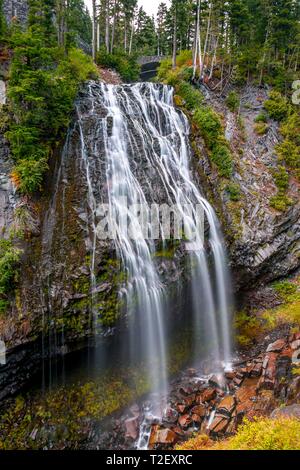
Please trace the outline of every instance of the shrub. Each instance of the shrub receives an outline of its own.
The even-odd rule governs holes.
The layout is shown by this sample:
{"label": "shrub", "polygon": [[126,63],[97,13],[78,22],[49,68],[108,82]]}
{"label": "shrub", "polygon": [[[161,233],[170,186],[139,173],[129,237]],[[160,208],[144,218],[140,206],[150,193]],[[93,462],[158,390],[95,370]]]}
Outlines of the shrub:
{"label": "shrub", "polygon": [[275,181],[275,183],[279,190],[283,192],[287,190],[289,186],[289,175],[286,169],[282,166],[278,166],[278,169],[272,173]]}
{"label": "shrub", "polygon": [[265,123],[261,122],[257,122],[259,123],[256,123],[254,128],[255,132],[259,135],[265,135],[267,132],[269,128],[269,126]]}
{"label": "shrub", "polygon": [[239,345],[243,347],[247,347],[251,345],[257,336],[262,330],[262,327],[258,319],[254,316],[249,316],[245,311],[241,311],[236,314],[234,325],[237,334],[236,338]]}
{"label": "shrub", "polygon": [[273,196],[270,200],[270,206],[274,208],[276,210],[282,212],[286,211],[288,207],[292,205],[294,203],[293,202],[290,198],[285,195],[277,194],[279,195]]}
{"label": "shrub", "polygon": [[281,144],[277,145],[276,149],[278,156],[280,160],[285,162],[291,169],[299,169],[300,167],[300,146],[295,143],[291,140],[285,139]]}
{"label": "shrub", "polygon": [[181,67],[185,65],[192,65],[192,51],[188,50],[182,50],[177,56],[176,63],[178,67]]}
{"label": "shrub", "polygon": [[48,168],[47,160],[46,158],[38,159],[34,159],[30,158],[20,160],[13,170],[12,176],[15,184],[22,194],[26,194],[35,192],[41,189],[44,175]]}
{"label": "shrub", "polygon": [[227,185],[226,190],[229,195],[231,201],[239,201],[241,197],[241,193],[239,185],[236,183],[231,183]]}
{"label": "shrub", "polygon": [[185,102],[185,105],[188,110],[194,110],[198,108],[202,105],[203,99],[203,97],[200,91],[196,89],[190,84],[186,82],[182,81],[181,81],[179,85],[178,84],[177,92]]}
{"label": "shrub", "polygon": [[86,80],[97,76],[97,70],[90,57],[86,56],[81,50],[71,49],[65,55],[63,50],[56,47],[46,47],[40,32],[30,28],[27,32],[16,31],[11,38],[11,44],[14,49],[14,53],[10,73],[10,85],[8,91],[11,113],[15,119],[6,135],[9,141],[13,157],[16,163],[12,173],[12,180],[23,194],[31,193],[41,188],[44,173],[49,169],[47,163],[52,148],[56,146],[69,124],[71,111],[73,110],[75,97],[81,83]]}
{"label": "shrub", "polygon": [[265,113],[261,113],[255,118],[255,122],[258,123],[266,123],[268,119],[267,115]]}
{"label": "shrub", "polygon": [[231,153],[227,145],[222,143],[217,143],[217,144],[213,146],[213,149],[211,155],[211,159],[216,165],[218,169],[219,175],[224,177],[229,179],[232,175],[233,171],[233,163]]}
{"label": "shrub", "polygon": [[283,281],[281,282],[277,282],[273,284],[273,289],[279,294],[282,299],[286,301],[290,301],[293,300],[293,296],[297,291],[297,285],[288,281]]}
{"label": "shrub", "polygon": [[98,65],[114,69],[118,72],[124,81],[129,82],[138,80],[140,73],[140,68],[136,60],[135,56],[129,55],[122,52],[117,51],[112,54],[108,53],[104,50],[98,52],[96,61]]}
{"label": "shrub", "polygon": [[181,445],[176,447],[177,450],[200,450],[204,448],[208,450],[300,450],[300,420],[296,418],[286,418],[282,417],[274,419],[265,418],[256,418],[252,421],[246,420],[239,428],[235,436],[222,442],[214,443],[201,435],[194,438]]}
{"label": "shrub", "polygon": [[159,81],[163,81],[165,80],[168,73],[172,68],[172,60],[168,58],[163,60],[162,61],[158,69],[158,74],[157,76]]}
{"label": "shrub", "polygon": [[293,112],[282,125],[280,129],[282,135],[287,139],[294,142],[296,145],[300,145],[300,116],[298,112]]}
{"label": "shrub", "polygon": [[16,268],[19,262],[20,258],[20,251],[15,248],[10,240],[0,239],[0,297],[2,309],[7,305],[6,297],[12,288],[15,278]]}
{"label": "shrub", "polygon": [[235,112],[237,111],[240,105],[240,98],[236,92],[234,91],[233,91],[229,93],[226,99],[226,104],[230,110],[230,111]]}
{"label": "shrub", "polygon": [[265,101],[264,106],[266,110],[271,118],[277,121],[282,121],[283,119],[287,117],[289,111],[289,107],[287,99],[280,94],[282,93],[272,90],[269,95],[269,99]]}
{"label": "shrub", "polygon": [[194,121],[199,127],[206,143],[209,149],[211,149],[221,133],[222,129],[222,125],[218,114],[211,109],[206,107],[197,110],[194,116]]}

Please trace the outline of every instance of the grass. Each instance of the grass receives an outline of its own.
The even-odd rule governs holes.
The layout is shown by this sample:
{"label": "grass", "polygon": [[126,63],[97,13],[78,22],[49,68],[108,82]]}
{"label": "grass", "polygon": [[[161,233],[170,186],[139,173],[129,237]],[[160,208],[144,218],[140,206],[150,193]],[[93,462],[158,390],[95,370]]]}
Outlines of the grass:
{"label": "grass", "polygon": [[262,311],[251,314],[249,314],[244,310],[237,313],[235,319],[236,340],[238,345],[243,348],[247,348],[251,346],[259,336],[262,333],[271,331],[283,325],[287,324],[294,327],[295,332],[300,330],[300,279],[298,276],[293,282],[287,280],[275,283],[271,286],[282,302],[282,305],[272,309],[266,309]]}

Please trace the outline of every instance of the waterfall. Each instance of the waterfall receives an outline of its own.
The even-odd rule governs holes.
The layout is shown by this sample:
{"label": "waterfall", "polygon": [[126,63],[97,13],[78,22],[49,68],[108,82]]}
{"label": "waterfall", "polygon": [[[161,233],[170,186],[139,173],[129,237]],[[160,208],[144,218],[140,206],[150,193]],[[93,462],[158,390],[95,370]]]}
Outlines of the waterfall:
{"label": "waterfall", "polygon": [[[167,378],[166,311],[173,308],[168,303],[167,285],[160,276],[155,255],[158,244],[150,221],[153,214],[153,207],[157,209],[162,204],[175,207],[183,222],[184,232],[181,243],[184,248],[191,287],[192,299],[191,311],[184,314],[193,315],[195,336],[195,356],[204,345],[207,357],[212,359],[216,366],[229,365],[231,353],[230,324],[230,307],[227,266],[223,240],[215,212],[194,183],[191,168],[191,152],[189,144],[189,124],[187,118],[173,106],[173,88],[166,86],[148,83],[129,85],[111,85],[91,82],[77,105],[77,121],[82,169],[86,179],[88,205],[91,216],[91,280],[95,284],[95,253],[98,241],[96,236],[100,203],[108,206],[109,220],[113,225],[113,243],[126,275],[126,287],[119,293],[124,302],[130,337],[128,348],[134,348],[134,343],[138,342],[142,350],[149,381],[153,391],[167,390]],[[162,246],[166,248],[168,241],[163,222],[159,217],[159,227]],[[199,224],[199,208],[201,209],[207,230],[204,237]],[[143,214],[137,211],[135,207],[143,207]]]}

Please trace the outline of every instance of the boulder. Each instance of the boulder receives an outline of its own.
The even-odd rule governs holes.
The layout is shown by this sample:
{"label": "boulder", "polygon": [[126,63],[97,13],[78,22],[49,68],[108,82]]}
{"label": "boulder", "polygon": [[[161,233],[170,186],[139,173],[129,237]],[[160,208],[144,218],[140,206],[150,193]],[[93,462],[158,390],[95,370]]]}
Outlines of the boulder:
{"label": "boulder", "polygon": [[270,344],[269,345],[267,348],[267,352],[279,352],[283,350],[286,344],[286,342],[284,339],[280,339]]}
{"label": "boulder", "polygon": [[126,419],[124,424],[125,426],[125,437],[128,438],[133,439],[131,440],[136,441],[139,435],[139,417],[137,416],[135,417],[134,417]]}
{"label": "boulder", "polygon": [[192,424],[192,418],[187,414],[183,415],[178,419],[178,422],[181,427],[181,428],[186,429]]}
{"label": "boulder", "polygon": [[227,416],[231,416],[231,415],[235,408],[236,402],[235,403],[235,399],[232,395],[228,395],[222,399],[218,406],[217,411],[218,414]]}
{"label": "boulder", "polygon": [[224,434],[229,424],[230,420],[228,417],[225,417],[221,415],[216,415],[213,421],[209,427],[209,431],[213,434]]}
{"label": "boulder", "polygon": [[262,389],[270,390],[274,389],[276,380],[276,364],[278,355],[274,352],[270,352],[266,354],[265,359],[263,365],[264,369],[263,374],[259,382],[259,388]]}
{"label": "boulder", "polygon": [[206,408],[202,405],[196,405],[198,406],[194,406],[191,411],[192,413],[198,416],[202,419],[205,417],[206,413]]}
{"label": "boulder", "polygon": [[224,376],[221,374],[213,374],[209,379],[209,384],[220,389],[226,388],[225,387],[225,383]]}
{"label": "boulder", "polygon": [[286,406],[281,408],[277,408],[272,412],[271,417],[271,418],[275,419],[281,417],[291,418],[295,418],[300,419],[300,405],[298,404],[292,404],[294,405]]}
{"label": "boulder", "polygon": [[157,447],[158,446],[171,446],[175,444],[178,440],[178,435],[172,430],[168,428],[164,428],[162,429],[157,425],[153,425],[152,428],[149,443],[149,448],[152,449]]}
{"label": "boulder", "polygon": [[200,402],[202,403],[209,402],[215,398],[217,394],[217,392],[215,388],[208,388],[204,390],[200,396]]}

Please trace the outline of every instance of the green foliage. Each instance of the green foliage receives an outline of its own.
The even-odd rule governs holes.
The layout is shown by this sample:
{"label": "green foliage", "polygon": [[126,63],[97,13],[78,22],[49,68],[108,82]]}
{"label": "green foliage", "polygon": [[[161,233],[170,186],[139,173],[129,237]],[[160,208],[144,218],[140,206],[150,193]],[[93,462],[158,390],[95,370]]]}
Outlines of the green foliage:
{"label": "green foliage", "polygon": [[296,111],[291,113],[288,117],[283,123],[280,129],[281,133],[284,137],[284,141],[276,147],[277,153],[280,160],[286,163],[286,165],[300,178],[300,114]]}
{"label": "green foliage", "polygon": [[300,450],[300,420],[296,418],[286,418],[282,417],[274,419],[266,418],[256,418],[252,421],[246,420],[244,422],[239,428],[236,435],[223,443],[218,444],[215,446],[215,450],[285,450]]}
{"label": "green foliage", "polygon": [[194,120],[201,130],[203,137],[208,148],[211,150],[214,148],[216,142],[222,131],[222,125],[219,117],[217,113],[211,109],[207,107],[202,107],[201,109],[197,109],[194,116]]}
{"label": "green foliage", "polygon": [[190,50],[182,50],[177,56],[176,62],[178,67],[182,67],[184,65],[188,63],[192,63],[192,51]]}
{"label": "green foliage", "polygon": [[265,101],[264,106],[270,117],[271,118],[277,121],[281,121],[285,118],[286,118],[289,112],[290,107],[286,98],[282,96],[280,92],[272,90],[269,95],[269,99]]}
{"label": "green foliage", "polygon": [[268,115],[267,117],[266,113],[261,112],[255,119],[255,123],[267,123],[268,119]]}
{"label": "green foliage", "polygon": [[234,325],[236,332],[236,339],[238,344],[242,347],[247,347],[251,346],[257,337],[258,334],[262,331],[262,327],[258,319],[253,315],[248,315],[245,311],[241,311],[236,314]]}
{"label": "green foliage", "polygon": [[168,58],[167,58],[163,60],[162,60],[158,69],[158,76],[157,74],[158,81],[165,81],[168,74],[172,67],[172,60]]}
{"label": "green foliage", "polygon": [[140,72],[140,68],[136,60],[136,56],[132,56],[120,51],[116,51],[112,54],[108,53],[105,50],[101,50],[97,55],[97,64],[103,67],[111,68],[116,70],[124,81],[129,82],[138,80]]}
{"label": "green foliage", "polygon": [[273,288],[280,296],[283,300],[287,302],[292,301],[294,297],[293,297],[297,292],[297,285],[291,282],[287,281],[283,281],[281,282],[277,282],[273,284]]}
{"label": "green foliage", "polygon": [[265,135],[269,129],[269,125],[263,122],[257,122],[254,127],[255,132],[259,135]]}
{"label": "green foliage", "polygon": [[181,81],[178,86],[177,91],[176,89],[177,92],[184,101],[185,103],[185,107],[189,110],[195,110],[201,107],[201,106],[203,102],[203,97],[200,91],[196,89],[190,84],[185,81]]}
{"label": "green foliage", "polygon": [[226,187],[226,192],[229,194],[230,200],[235,202],[240,200],[241,196],[241,192],[240,189],[239,184],[231,182],[233,183],[229,183]]}
{"label": "green foliage", "polygon": [[278,194],[270,199],[270,206],[279,211],[285,211],[289,206],[293,204],[293,201],[286,195],[289,185],[289,175],[285,167],[282,166],[278,166],[277,170],[273,172],[273,176],[278,190]]}
{"label": "green foliage", "polygon": [[6,30],[6,24],[3,12],[3,0],[0,0],[0,40],[2,39]]}
{"label": "green foliage", "polygon": [[20,251],[14,247],[12,241],[3,239],[0,239],[0,299],[1,303],[0,310],[2,310],[6,307],[7,303],[6,299],[7,295],[13,287],[16,273],[16,269],[18,265],[20,258]]}
{"label": "green foliage", "polygon": [[231,91],[228,95],[226,99],[226,104],[230,110],[230,111],[235,112],[239,109],[240,103],[240,98],[238,94],[234,91]]}
{"label": "green foliage", "polygon": [[31,158],[19,160],[14,169],[12,175],[14,181],[19,190],[22,194],[26,194],[33,193],[37,191],[42,189],[43,177],[48,168],[47,159],[43,158],[37,159]]}
{"label": "green foliage", "polygon": [[15,122],[11,124],[10,128],[6,135],[10,143],[12,155],[16,162],[12,175],[13,181],[22,194],[28,194],[41,189],[44,175],[48,168],[47,162],[52,151],[68,126],[73,105],[79,86],[85,79],[97,77],[97,70],[90,58],[80,50],[70,49],[67,55],[60,49],[51,45],[45,47],[41,31],[48,30],[46,26],[37,28],[32,26],[28,31],[22,32],[17,30],[12,36],[11,41],[14,52],[10,73],[10,85],[8,91],[10,103],[10,110],[14,117]]}
{"label": "green foliage", "polygon": [[230,179],[232,175],[233,171],[233,162],[231,153],[226,142],[221,140],[214,145],[213,146],[211,154],[211,160],[216,164],[220,176]]}

